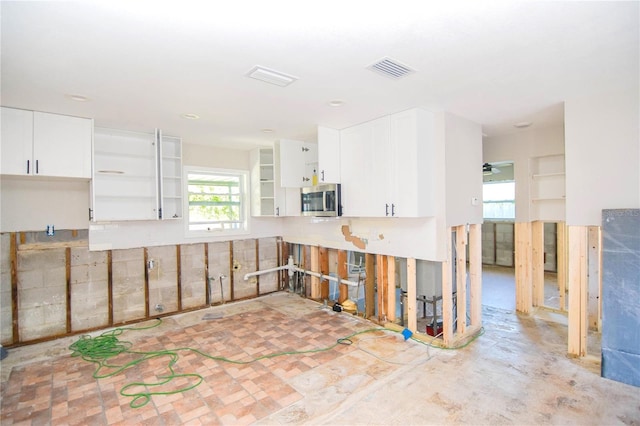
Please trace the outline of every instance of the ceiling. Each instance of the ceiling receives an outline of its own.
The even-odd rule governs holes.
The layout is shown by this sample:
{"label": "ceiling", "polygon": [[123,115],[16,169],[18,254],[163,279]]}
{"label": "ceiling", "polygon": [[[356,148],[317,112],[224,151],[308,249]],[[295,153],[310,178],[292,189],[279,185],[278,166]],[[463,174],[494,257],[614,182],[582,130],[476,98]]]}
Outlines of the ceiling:
{"label": "ceiling", "polygon": [[[246,149],[282,138],[315,140],[317,125],[341,128],[413,107],[447,111],[481,124],[485,134],[491,136],[516,131],[512,124],[532,120],[534,127],[563,123],[563,100],[611,90],[638,89],[639,55],[639,2],[469,2],[289,0],[212,2],[114,1],[78,2],[1,2],[1,104],[7,106],[95,118],[95,126],[144,131],[160,128],[166,133],[182,137],[184,142]],[[416,70],[398,81],[372,72],[366,67],[387,56]],[[246,77],[256,64],[299,78],[285,88]],[[340,108],[327,104],[334,99],[345,102]],[[184,119],[182,114],[197,114],[198,120]],[[73,101],[72,95],[85,96],[86,102]]]}

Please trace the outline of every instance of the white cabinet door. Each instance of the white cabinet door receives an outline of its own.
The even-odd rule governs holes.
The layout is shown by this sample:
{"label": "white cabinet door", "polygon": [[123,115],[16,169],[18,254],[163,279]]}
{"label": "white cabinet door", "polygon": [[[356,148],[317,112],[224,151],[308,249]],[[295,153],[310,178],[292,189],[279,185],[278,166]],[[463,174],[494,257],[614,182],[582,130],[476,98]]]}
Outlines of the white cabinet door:
{"label": "white cabinet door", "polygon": [[1,136],[1,166],[0,173],[9,175],[26,175],[31,174],[33,167],[33,112],[25,110],[1,107],[1,123],[2,127]]}
{"label": "white cabinet door", "polygon": [[319,126],[318,129],[318,179],[319,183],[340,183],[341,179],[340,174],[340,131],[335,129]]}
{"label": "white cabinet door", "polygon": [[93,120],[82,118],[39,112],[34,112],[33,140],[34,148],[35,174],[43,176],[71,177],[91,179],[91,154],[93,131]]}
{"label": "white cabinet door", "polygon": [[340,132],[341,180],[343,215],[351,217],[380,217],[385,215],[385,198],[388,184],[386,177],[388,166],[388,159],[384,153],[388,147],[389,117],[378,119],[345,129]]}
{"label": "white cabinet door", "polygon": [[393,217],[418,217],[435,215],[433,169],[432,164],[434,160],[434,118],[432,113],[421,109],[413,109],[390,116],[390,144],[391,152],[390,157],[392,165],[391,169],[389,201],[392,206]]}
{"label": "white cabinet door", "polygon": [[283,139],[276,143],[279,147],[280,174],[281,172],[280,185],[286,188],[298,188],[312,185],[313,181],[313,171],[317,169],[317,144],[299,141]]}

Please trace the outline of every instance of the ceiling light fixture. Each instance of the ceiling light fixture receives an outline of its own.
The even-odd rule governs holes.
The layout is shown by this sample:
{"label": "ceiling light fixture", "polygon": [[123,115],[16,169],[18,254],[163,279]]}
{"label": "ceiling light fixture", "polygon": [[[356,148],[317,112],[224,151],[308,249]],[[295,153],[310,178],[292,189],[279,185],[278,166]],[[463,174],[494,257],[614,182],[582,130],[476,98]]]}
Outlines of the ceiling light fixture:
{"label": "ceiling light fixture", "polygon": [[534,123],[526,121],[525,121],[514,124],[513,126],[517,128],[525,128],[529,127]]}
{"label": "ceiling light fixture", "polygon": [[282,87],[286,87],[294,82],[299,78],[289,75],[270,69],[260,66],[254,66],[245,76],[268,83],[276,85]]}
{"label": "ceiling light fixture", "polygon": [[200,116],[196,114],[190,113],[184,113],[186,114],[182,114],[181,117],[190,120],[196,120],[200,118]]}
{"label": "ceiling light fixture", "polygon": [[74,94],[67,94],[64,96],[71,100],[79,102],[85,102],[89,100],[86,96]]}
{"label": "ceiling light fixture", "polygon": [[344,101],[336,99],[328,102],[328,105],[332,107],[340,107],[344,105],[345,103]]}

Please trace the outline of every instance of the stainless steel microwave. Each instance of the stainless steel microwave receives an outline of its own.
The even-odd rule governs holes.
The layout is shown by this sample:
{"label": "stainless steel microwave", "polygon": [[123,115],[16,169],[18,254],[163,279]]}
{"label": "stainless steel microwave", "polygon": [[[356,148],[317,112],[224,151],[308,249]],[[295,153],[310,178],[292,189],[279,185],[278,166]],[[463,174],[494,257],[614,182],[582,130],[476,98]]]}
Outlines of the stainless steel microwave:
{"label": "stainless steel microwave", "polygon": [[304,216],[316,216],[321,217],[342,216],[340,184],[323,184],[310,187],[303,187],[301,191],[301,214]]}

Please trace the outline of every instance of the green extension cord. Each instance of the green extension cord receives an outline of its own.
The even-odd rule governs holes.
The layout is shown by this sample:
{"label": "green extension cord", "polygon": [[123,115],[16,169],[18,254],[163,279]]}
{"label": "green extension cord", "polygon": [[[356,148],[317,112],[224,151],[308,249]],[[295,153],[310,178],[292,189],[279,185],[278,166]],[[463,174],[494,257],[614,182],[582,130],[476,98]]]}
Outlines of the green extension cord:
{"label": "green extension cord", "polygon": [[[85,334],[68,348],[74,352],[70,355],[98,365],[93,374],[95,379],[112,377],[127,369],[154,358],[166,356],[170,358],[168,366],[170,374],[160,377],[161,380],[155,383],[136,382],[125,385],[120,391],[121,396],[131,397],[130,407],[138,408],[147,404],[153,395],[169,395],[188,391],[200,385],[204,379],[201,375],[195,373],[185,374],[176,374],[173,369],[174,364],[179,360],[178,351],[191,351],[209,359],[240,365],[249,364],[264,359],[268,359],[282,356],[315,353],[328,351],[339,345],[349,345],[353,343],[351,338],[361,334],[377,331],[393,331],[385,328],[372,328],[356,332],[339,339],[332,345],[322,348],[299,351],[291,351],[269,354],[245,361],[234,360],[219,356],[214,356],[189,347],[170,349],[158,351],[144,352],[131,351],[132,343],[118,340],[118,336],[122,334],[127,330],[145,330],[159,326],[162,321],[158,318],[156,323],[145,327],[130,327],[118,328],[104,333],[94,338]],[[195,378],[196,382],[178,389],[169,391],[154,391],[148,390],[166,384],[177,378]],[[138,359],[119,365],[110,364],[108,360],[122,354],[141,355]],[[133,387],[144,387],[147,391],[129,392]],[[459,347],[448,349],[460,349],[467,346],[480,335]],[[432,345],[411,337],[414,341],[428,346]],[[110,371],[102,373],[103,368]]]}
{"label": "green extension cord", "polygon": [[[133,408],[138,408],[147,404],[150,400],[152,395],[169,395],[190,390],[201,384],[204,379],[201,375],[195,373],[187,374],[176,374],[173,369],[174,364],[179,360],[178,351],[191,351],[209,359],[242,365],[252,363],[264,359],[268,359],[286,355],[292,355],[314,353],[328,351],[340,344],[347,345],[352,343],[351,338],[360,334],[381,330],[385,328],[373,328],[360,331],[339,339],[333,345],[323,348],[298,351],[279,352],[265,355],[246,361],[232,360],[224,357],[211,355],[189,347],[179,348],[148,352],[131,351],[132,343],[119,341],[117,337],[127,330],[144,330],[156,327],[162,323],[159,318],[155,324],[145,327],[134,327],[118,328],[104,333],[94,338],[88,335],[83,336],[68,348],[73,351],[71,356],[79,358],[98,365],[92,376],[96,379],[111,377],[127,369],[154,358],[166,356],[170,359],[168,366],[170,373],[165,376],[160,376],[161,380],[155,383],[136,382],[125,385],[120,391],[121,396],[133,398],[129,405]],[[132,387],[143,387],[147,389],[164,385],[177,378],[195,378],[196,382],[176,390],[166,391],[150,391],[128,392]],[[122,354],[141,355],[138,359],[119,365],[110,364],[108,360]],[[108,369],[109,372],[102,373],[102,369]]]}

